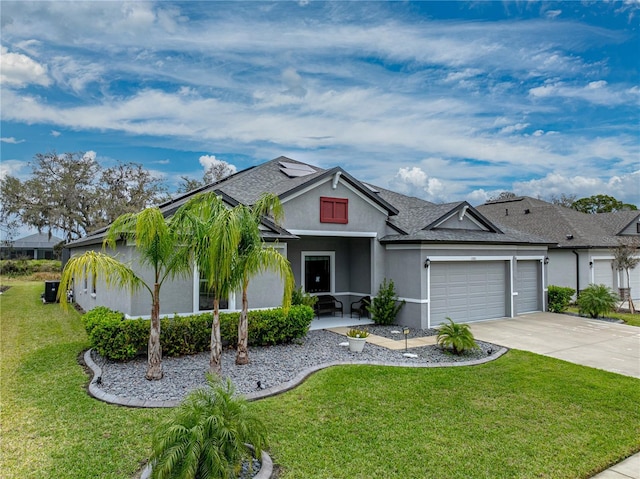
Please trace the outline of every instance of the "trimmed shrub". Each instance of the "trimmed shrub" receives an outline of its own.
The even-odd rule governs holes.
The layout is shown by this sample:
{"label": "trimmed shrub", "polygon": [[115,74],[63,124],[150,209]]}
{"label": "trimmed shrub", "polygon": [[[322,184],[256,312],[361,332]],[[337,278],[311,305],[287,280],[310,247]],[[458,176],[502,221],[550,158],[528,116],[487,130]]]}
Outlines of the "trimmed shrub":
{"label": "trimmed shrub", "polygon": [[610,288],[603,284],[596,285],[592,284],[580,292],[577,301],[580,314],[586,314],[593,318],[600,316],[615,309],[618,297]]}
{"label": "trimmed shrub", "polygon": [[477,347],[474,337],[470,329],[469,325],[454,323],[452,319],[447,316],[448,324],[443,324],[438,328],[437,341],[438,345],[444,348],[450,348],[454,354],[459,355],[466,351]]}
{"label": "trimmed shrub", "polygon": [[[114,360],[128,360],[146,351],[149,335],[149,320],[139,319],[125,320],[123,314],[104,307],[97,307],[82,316],[83,322],[93,348],[103,357]],[[290,308],[289,313],[285,316],[281,308],[249,311],[249,346],[263,346],[287,343],[305,336],[314,315],[313,309],[307,306],[298,305]],[[177,356],[197,353],[209,350],[210,344],[212,315],[208,313],[188,316],[177,316],[161,319],[161,344],[164,357]],[[237,344],[237,335],[239,312],[220,314],[222,342],[227,346]]]}
{"label": "trimmed shrub", "polygon": [[377,296],[373,298],[371,305],[367,305],[367,309],[372,315],[372,319],[376,324],[385,325],[394,324],[398,313],[405,304],[404,300],[399,302],[395,287],[393,280],[388,280],[385,278],[379,288]]}
{"label": "trimmed shrub", "polygon": [[548,288],[548,311],[555,313],[561,313],[566,311],[570,304],[572,298],[575,293],[575,290],[569,287],[565,287],[550,285]]}

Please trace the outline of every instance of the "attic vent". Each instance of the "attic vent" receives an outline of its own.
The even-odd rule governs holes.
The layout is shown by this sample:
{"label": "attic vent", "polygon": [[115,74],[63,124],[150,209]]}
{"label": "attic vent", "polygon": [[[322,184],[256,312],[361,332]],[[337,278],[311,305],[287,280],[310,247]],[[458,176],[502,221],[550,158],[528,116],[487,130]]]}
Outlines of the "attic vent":
{"label": "attic vent", "polygon": [[574,238],[573,234],[567,234],[566,237],[567,240],[572,240]]}
{"label": "attic vent", "polygon": [[291,178],[298,177],[303,177],[312,174],[317,171],[305,164],[295,163],[280,161],[280,171],[286,175]]}
{"label": "attic vent", "polygon": [[524,214],[530,214],[530,209],[525,209],[524,212]]}

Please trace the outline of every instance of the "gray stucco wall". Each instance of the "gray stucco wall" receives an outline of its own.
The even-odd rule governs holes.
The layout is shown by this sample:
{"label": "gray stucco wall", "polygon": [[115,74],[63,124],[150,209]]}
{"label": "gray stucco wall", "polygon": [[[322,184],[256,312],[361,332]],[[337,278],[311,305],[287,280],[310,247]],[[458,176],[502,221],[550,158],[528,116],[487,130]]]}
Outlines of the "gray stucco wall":
{"label": "gray stucco wall", "polygon": [[[374,207],[368,199],[364,199],[360,193],[355,191],[341,180],[334,191],[331,177],[327,181],[302,194],[283,201],[285,213],[284,227],[288,229],[345,232],[375,232],[379,234],[385,232],[387,213]],[[320,200],[322,196],[348,199],[348,224],[320,223]]]}

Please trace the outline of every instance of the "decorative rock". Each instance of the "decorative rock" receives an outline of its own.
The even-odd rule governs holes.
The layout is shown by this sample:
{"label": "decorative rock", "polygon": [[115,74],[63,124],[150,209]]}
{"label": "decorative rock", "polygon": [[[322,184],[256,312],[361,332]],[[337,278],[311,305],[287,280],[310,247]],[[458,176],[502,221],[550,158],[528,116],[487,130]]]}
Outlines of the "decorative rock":
{"label": "decorative rock", "polygon": [[419,356],[417,354],[409,353],[403,353],[403,356],[407,358],[418,358]]}
{"label": "decorative rock", "polygon": [[[163,379],[155,381],[145,380],[147,364],[145,356],[127,362],[107,361],[93,351],[85,355],[87,364],[92,363],[96,378],[101,376],[101,385],[90,382],[90,390],[93,395],[108,402],[124,403],[113,399],[126,398],[126,405],[148,407],[146,402],[153,402],[158,407],[173,406],[190,391],[206,385],[205,373],[209,365],[209,352],[187,356],[163,358]],[[249,347],[250,364],[235,366],[235,350],[225,349],[222,355],[222,374],[234,383],[238,394],[265,393],[298,377],[302,371],[313,370],[320,365],[354,363],[354,356],[347,347],[336,346],[343,337],[328,331],[322,330],[310,332],[297,343],[264,347]],[[417,356],[409,362],[395,351],[370,343],[357,357],[357,363],[380,364],[417,367],[430,367],[442,365],[465,364],[498,358],[502,347],[477,341],[479,348],[459,357],[448,353],[437,346],[412,347],[411,353]],[[387,337],[391,336],[391,327],[376,326],[370,329],[372,334]],[[268,389],[257,389],[257,380]],[[432,330],[423,330],[423,337],[429,334]],[[487,355],[489,349],[493,349],[493,354]]]}
{"label": "decorative rock", "polygon": [[339,343],[339,346],[344,347],[348,347],[349,345],[349,343],[347,342],[343,342]]}
{"label": "decorative rock", "polygon": [[395,335],[396,334],[401,334],[401,331],[397,330],[391,330],[390,333]]}

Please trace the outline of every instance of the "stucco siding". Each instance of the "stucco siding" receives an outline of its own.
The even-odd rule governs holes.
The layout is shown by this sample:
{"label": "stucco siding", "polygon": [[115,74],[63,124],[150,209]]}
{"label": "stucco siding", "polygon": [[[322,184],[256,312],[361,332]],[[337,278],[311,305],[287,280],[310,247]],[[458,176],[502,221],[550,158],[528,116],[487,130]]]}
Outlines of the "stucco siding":
{"label": "stucco siding", "polygon": [[[376,207],[368,200],[364,199],[360,194],[354,191],[352,187],[345,185],[343,181],[339,182],[335,190],[332,187],[332,181],[330,179],[312,189],[290,199],[285,198],[283,202],[285,213],[284,228],[298,230],[347,232],[371,232],[384,233],[387,214]],[[320,222],[320,197],[348,198],[348,224],[324,223]]]}

